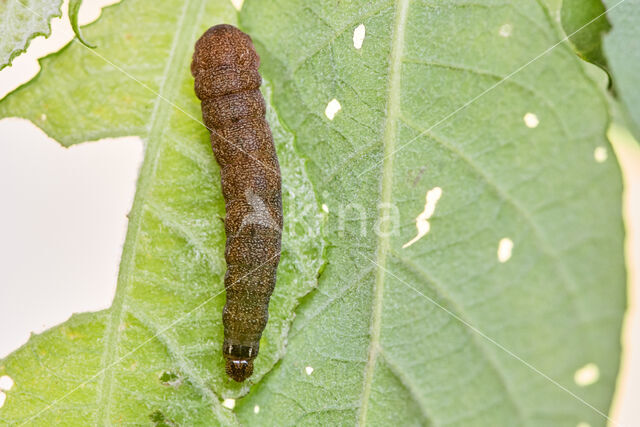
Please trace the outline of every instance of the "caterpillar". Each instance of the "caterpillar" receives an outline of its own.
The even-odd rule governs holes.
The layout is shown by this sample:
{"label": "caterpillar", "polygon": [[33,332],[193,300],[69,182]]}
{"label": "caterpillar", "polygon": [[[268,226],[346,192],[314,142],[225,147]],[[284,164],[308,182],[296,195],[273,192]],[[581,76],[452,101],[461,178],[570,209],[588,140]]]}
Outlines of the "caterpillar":
{"label": "caterpillar", "polygon": [[281,239],[283,220],[281,189],[281,174],[270,128],[265,118],[266,110],[265,102],[259,89],[262,79],[258,72],[259,57],[249,36],[233,26],[224,24],[209,28],[196,43],[191,67],[196,95],[200,100],[204,123],[209,130],[213,153],[220,167],[222,193],[225,201],[226,214],[224,224],[226,236],[225,257],[227,268],[224,280],[226,300],[222,315],[224,328],[223,356],[227,375],[236,382],[242,382],[253,374],[253,361],[258,356],[260,338],[268,320],[268,304],[276,282],[276,272],[280,257]]}

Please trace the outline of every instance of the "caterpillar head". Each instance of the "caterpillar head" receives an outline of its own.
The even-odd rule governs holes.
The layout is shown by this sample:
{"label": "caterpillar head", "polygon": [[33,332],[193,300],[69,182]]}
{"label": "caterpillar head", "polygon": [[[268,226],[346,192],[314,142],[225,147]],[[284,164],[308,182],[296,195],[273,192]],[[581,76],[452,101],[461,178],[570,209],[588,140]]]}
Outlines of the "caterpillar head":
{"label": "caterpillar head", "polygon": [[196,43],[191,69],[193,75],[197,76],[200,71],[207,70],[211,71],[226,70],[257,70],[259,65],[259,57],[253,45],[251,38],[246,34],[232,25],[222,24],[209,28],[200,38]]}
{"label": "caterpillar head", "polygon": [[[259,57],[249,36],[231,25],[223,24],[212,27],[205,32],[196,43],[191,66],[191,71],[194,78],[194,86],[197,97],[202,100],[209,99],[231,94],[236,94],[259,88],[262,80],[258,71]],[[219,111],[217,107],[207,109],[203,107],[203,114],[206,123],[209,115],[215,116]]]}

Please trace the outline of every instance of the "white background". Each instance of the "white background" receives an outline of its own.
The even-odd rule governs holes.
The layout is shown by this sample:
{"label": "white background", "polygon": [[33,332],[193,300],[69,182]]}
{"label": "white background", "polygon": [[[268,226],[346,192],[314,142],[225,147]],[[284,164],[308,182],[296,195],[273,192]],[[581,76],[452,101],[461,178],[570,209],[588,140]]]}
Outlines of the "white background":
{"label": "white background", "polygon": [[[127,226],[126,215],[132,204],[137,173],[142,160],[143,148],[139,138],[131,137],[81,144],[68,149],[63,148],[28,121],[20,119],[3,119],[0,125],[0,359],[27,342],[30,332],[40,332],[64,321],[74,312],[93,311],[109,307],[115,291],[119,260]],[[630,308],[625,324],[623,366],[610,425],[637,426],[640,421],[640,324],[637,308],[640,294],[637,290],[638,278],[640,231],[640,151],[633,141],[623,141],[615,146],[625,174],[625,213],[628,233],[627,256],[630,278]],[[14,60],[13,66],[0,71],[0,98],[21,84],[30,80],[39,70],[36,58],[57,50],[71,40],[72,34],[67,17],[53,20],[53,35],[47,39],[40,37],[33,41],[27,52]],[[112,0],[84,0],[79,23],[85,24],[98,18],[102,6],[116,2]]]}

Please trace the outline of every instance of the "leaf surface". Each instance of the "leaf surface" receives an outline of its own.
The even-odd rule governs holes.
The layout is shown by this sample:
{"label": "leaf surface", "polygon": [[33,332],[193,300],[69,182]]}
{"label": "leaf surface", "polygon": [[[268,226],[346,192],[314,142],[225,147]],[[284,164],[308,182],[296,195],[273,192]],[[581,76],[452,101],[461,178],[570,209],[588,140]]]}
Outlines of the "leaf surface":
{"label": "leaf surface", "polygon": [[[16,382],[0,411],[0,424],[26,423],[30,425],[107,425],[114,424],[199,425],[236,424],[235,415],[221,405],[221,397],[236,397],[248,392],[251,383],[259,380],[284,353],[285,340],[299,299],[314,287],[322,260],[321,215],[302,160],[294,153],[292,136],[281,126],[272,108],[267,111],[282,168],[285,221],[282,256],[277,286],[271,302],[269,324],[264,334],[253,378],[241,386],[227,379],[221,355],[224,263],[224,202],[221,194],[219,170],[212,153],[207,129],[200,123],[200,103],[195,97],[189,68],[195,40],[211,25],[236,22],[236,12],[227,1],[194,0],[165,2],[162,7],[143,0],[127,0],[104,10],[98,22],[83,28],[83,33],[100,47],[94,51],[76,41],[41,61],[42,70],[36,79],[15,91],[0,103],[0,117],[17,116],[28,118],[65,146],[106,137],[138,134],[145,141],[145,154],[122,257],[117,290],[112,307],[104,312],[75,315],[67,322],[38,336],[0,362],[0,376],[8,375]],[[264,93],[269,100],[270,88],[265,84]]]}
{"label": "leaf surface", "polygon": [[[608,105],[567,42],[547,51],[565,36],[543,2],[392,1],[348,2],[248,1],[241,13],[241,26],[259,41],[264,72],[274,85],[274,103],[285,124],[296,132],[296,146],[307,159],[311,178],[329,212],[327,266],[315,291],[303,301],[290,336],[286,356],[237,408],[242,421],[271,425],[463,425],[605,425],[619,363],[621,321],[626,303],[620,171],[605,136]],[[597,365],[598,379],[588,386],[581,380],[585,365],[588,373]],[[340,104],[340,111],[325,113],[326,108]]]}
{"label": "leaf surface", "polygon": [[0,32],[1,36],[0,41],[0,70],[10,64],[14,58],[26,50],[32,39],[40,35],[49,37],[50,33],[50,21],[55,17],[60,17],[62,0],[6,0],[0,2]]}

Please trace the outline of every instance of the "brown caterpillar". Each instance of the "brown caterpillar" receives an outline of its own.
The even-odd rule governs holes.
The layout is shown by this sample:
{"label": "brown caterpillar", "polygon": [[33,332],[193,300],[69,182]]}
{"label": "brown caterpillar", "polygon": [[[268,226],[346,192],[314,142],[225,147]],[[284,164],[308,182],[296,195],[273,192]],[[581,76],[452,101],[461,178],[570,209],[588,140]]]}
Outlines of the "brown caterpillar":
{"label": "brown caterpillar", "polygon": [[195,81],[195,93],[200,100],[204,122],[211,133],[210,137],[215,157],[220,166],[222,189],[226,207],[225,230],[227,236],[225,254],[227,269],[225,277],[226,303],[223,312],[224,336],[223,355],[226,360],[226,373],[235,381],[242,382],[253,373],[253,361],[258,354],[260,338],[268,320],[268,303],[276,282],[276,271],[280,256],[282,225],[281,175],[271,132],[265,117],[266,105],[259,89],[262,80],[258,71],[259,57],[249,36],[231,25],[219,25],[209,28],[196,43],[191,68]]}

